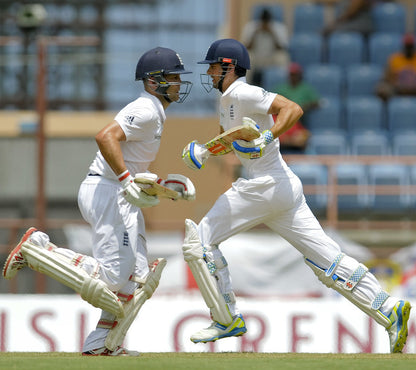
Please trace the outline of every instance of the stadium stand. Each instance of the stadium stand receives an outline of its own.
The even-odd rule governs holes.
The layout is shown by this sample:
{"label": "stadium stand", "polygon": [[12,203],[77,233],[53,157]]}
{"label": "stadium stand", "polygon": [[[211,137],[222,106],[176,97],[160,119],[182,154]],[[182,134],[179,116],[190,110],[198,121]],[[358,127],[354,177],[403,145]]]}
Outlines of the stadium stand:
{"label": "stadium stand", "polygon": [[252,16],[251,14],[252,19],[259,19],[264,8],[266,8],[270,10],[272,14],[274,20],[282,22],[285,22],[285,18],[284,9],[282,5],[278,4],[264,3],[260,3],[262,4],[257,4],[252,7]]}
{"label": "stadium stand", "polygon": [[366,165],[354,163],[342,163],[336,166],[336,177],[338,185],[350,185],[359,186],[359,188],[355,194],[346,194],[338,195],[338,208],[341,213],[351,215],[355,215],[367,210],[369,201],[368,188],[368,174]]}
{"label": "stadium stand", "polygon": [[387,125],[391,132],[398,132],[411,131],[416,132],[416,97],[395,96],[388,101],[387,106]]}
{"label": "stadium stand", "polygon": [[405,156],[409,155],[416,156],[416,130],[407,132],[406,131],[394,132],[391,133],[392,139],[392,154],[394,155]]}
{"label": "stadium stand", "polygon": [[361,97],[351,97],[347,99],[345,107],[346,119],[346,126],[350,132],[354,132],[366,130],[376,130],[384,128],[383,119],[383,104],[381,100],[374,96],[363,96]]}
{"label": "stadium stand", "polygon": [[384,3],[380,3],[375,5],[372,11],[372,16],[375,28],[375,32],[402,33],[405,33],[406,29],[406,10],[404,5],[399,3],[393,2],[388,2]]}
{"label": "stadium stand", "polygon": [[317,64],[322,63],[323,59],[323,39],[320,35],[316,34],[308,33],[298,33],[292,35],[289,44],[289,50],[290,56],[292,61],[298,63],[303,67],[313,64]]}
{"label": "stadium stand", "polygon": [[387,132],[379,130],[375,131],[362,131],[351,134],[351,142],[350,146],[352,155],[370,155],[379,156],[390,155],[391,151],[389,139]]}
{"label": "stadium stand", "polygon": [[263,86],[265,90],[270,91],[276,92],[276,87],[281,84],[286,82],[287,80],[287,75],[288,73],[286,68],[278,67],[272,67],[265,69],[263,74],[264,78]]}
{"label": "stadium stand", "polygon": [[[369,183],[370,189],[372,185],[393,185],[410,186],[410,174],[407,166],[396,164],[386,164],[373,164],[368,166]],[[400,194],[393,195],[375,194],[370,192],[370,208],[374,215],[379,215],[385,217],[408,210],[411,204],[411,199],[409,194],[405,191]]]}
{"label": "stadium stand", "polygon": [[293,28],[293,33],[310,33],[308,32],[318,33],[322,30],[324,23],[324,8],[321,4],[307,3],[302,4],[297,4],[294,9]]}
{"label": "stadium stand", "polygon": [[352,64],[364,63],[366,52],[366,46],[363,35],[357,32],[335,32],[329,36],[327,45],[328,51],[328,63],[338,65],[344,68]]}
{"label": "stadium stand", "polygon": [[348,155],[349,153],[348,144],[346,136],[344,132],[340,131],[331,130],[329,131],[315,132],[309,139],[308,144],[306,150],[306,154],[313,155]]}
{"label": "stadium stand", "polygon": [[346,92],[347,97],[358,96],[374,96],[376,86],[382,77],[383,73],[383,69],[380,65],[374,64],[369,64],[355,64],[347,67],[346,72],[345,78]]}
{"label": "stadium stand", "polygon": [[[292,170],[301,180],[304,186],[313,185],[318,185],[322,186],[327,185],[328,177],[327,167],[319,163],[312,163],[308,162],[306,163],[298,162],[291,165]],[[324,192],[324,194],[309,194],[305,195],[308,203],[312,210],[318,214],[322,214],[325,210],[327,203],[327,196]]]}
{"label": "stadium stand", "polygon": [[311,132],[325,130],[340,130],[344,129],[344,124],[342,120],[341,113],[342,113],[341,106],[341,99],[334,97],[328,97],[320,100],[320,106],[313,110],[308,113],[307,122],[307,127]]}
{"label": "stadium stand", "polygon": [[327,64],[312,64],[306,67],[304,75],[305,81],[311,84],[318,92],[322,97],[326,97],[341,98],[343,90],[343,77],[344,75],[341,67],[337,65]]}
{"label": "stadium stand", "polygon": [[377,32],[370,35],[368,42],[369,63],[373,64],[377,64],[383,68],[384,68],[390,55],[398,51],[400,51],[402,43],[402,35],[399,33],[393,33]]}

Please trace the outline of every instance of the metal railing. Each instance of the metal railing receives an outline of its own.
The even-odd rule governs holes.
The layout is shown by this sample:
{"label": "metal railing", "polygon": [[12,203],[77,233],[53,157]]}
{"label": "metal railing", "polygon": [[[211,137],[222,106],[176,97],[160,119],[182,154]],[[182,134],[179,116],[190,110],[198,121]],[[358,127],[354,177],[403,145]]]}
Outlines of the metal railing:
{"label": "metal railing", "polygon": [[306,156],[300,155],[289,155],[284,157],[289,166],[293,163],[300,162],[320,163],[326,166],[328,170],[328,174],[327,185],[304,185],[304,191],[305,195],[312,194],[324,194],[328,195],[325,225],[334,228],[351,228],[366,229],[389,228],[395,229],[410,228],[414,228],[416,222],[409,219],[385,220],[339,220],[338,196],[343,195],[354,195],[366,192],[372,195],[402,195],[400,194],[416,195],[416,185],[410,183],[407,185],[376,185],[372,184],[356,185],[345,185],[337,183],[336,166],[347,163],[364,165],[385,164],[416,165],[416,156],[344,156],[312,155]]}

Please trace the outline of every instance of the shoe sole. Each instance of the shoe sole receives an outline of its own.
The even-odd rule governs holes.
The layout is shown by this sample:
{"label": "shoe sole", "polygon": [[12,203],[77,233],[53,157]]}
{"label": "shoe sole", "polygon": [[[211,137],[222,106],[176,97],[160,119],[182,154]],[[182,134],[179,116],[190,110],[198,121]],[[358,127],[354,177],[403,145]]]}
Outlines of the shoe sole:
{"label": "shoe sole", "polygon": [[19,243],[12,251],[9,255],[4,265],[3,271],[2,271],[4,279],[10,279],[12,278],[16,275],[14,274],[11,276],[7,276],[7,271],[9,267],[10,263],[15,255],[20,251],[22,244],[28,240],[29,238],[37,229],[33,227],[30,227],[25,233],[22,237]]}
{"label": "shoe sole", "polygon": [[99,353],[93,353],[94,351],[95,350],[91,351],[82,352],[81,356],[98,356],[117,357],[139,357],[140,355],[140,353],[136,351],[132,351],[124,350],[120,353],[115,355],[111,355],[112,351],[110,351]]}
{"label": "shoe sole", "polygon": [[219,339],[230,337],[237,337],[241,336],[247,332],[247,331],[246,327],[242,328],[238,328],[234,329],[229,332],[219,336],[215,336],[207,339],[199,339],[201,340],[195,339],[196,340],[191,339],[192,342],[195,343],[201,343],[214,342]]}
{"label": "shoe sole", "polygon": [[96,354],[84,353],[83,351],[82,356],[88,356],[92,357],[97,356],[114,357],[139,357],[137,356],[131,356],[133,355],[123,354],[115,355],[100,353],[102,354]]}
{"label": "shoe sole", "polygon": [[405,301],[403,306],[401,309],[401,314],[402,324],[398,334],[398,338],[394,347],[393,352],[394,353],[401,353],[403,348],[406,343],[407,338],[408,334],[408,328],[407,324],[410,316],[411,304],[407,301]]}

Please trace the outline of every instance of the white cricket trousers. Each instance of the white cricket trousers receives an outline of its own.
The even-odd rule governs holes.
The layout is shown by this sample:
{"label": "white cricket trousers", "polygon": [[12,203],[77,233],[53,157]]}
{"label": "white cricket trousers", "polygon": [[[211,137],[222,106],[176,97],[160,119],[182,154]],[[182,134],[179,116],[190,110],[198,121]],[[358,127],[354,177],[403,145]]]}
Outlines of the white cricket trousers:
{"label": "white cricket trousers", "polygon": [[[119,183],[99,176],[87,176],[80,186],[78,197],[78,205],[83,218],[91,225],[93,232],[93,257],[100,263],[100,279],[106,283],[110,290],[128,295],[133,293],[138,284],[128,280],[133,274],[143,279],[149,272],[145,234],[145,225],[141,210],[127,202],[120,192],[121,188]],[[83,351],[91,350],[103,347],[109,329],[97,328],[85,340]],[[111,315],[103,311],[102,318],[109,320],[115,318]]]}
{"label": "white cricket trousers", "polygon": [[[198,225],[199,236],[203,245],[217,245],[234,235],[248,230],[259,224],[264,224],[288,241],[292,245],[304,256],[323,269],[327,269],[341,252],[339,245],[326,234],[305,201],[301,182],[295,174],[289,174],[282,178],[267,175],[248,180],[240,178],[234,182],[229,190],[220,196],[214,205]],[[382,289],[374,275],[368,272],[356,288],[370,300],[371,302]],[[219,287],[224,287],[225,292],[232,290],[231,278],[228,268],[220,274],[224,281],[219,283]],[[382,306],[383,312],[390,312],[397,300],[390,297]],[[338,271],[343,275],[349,277],[352,273],[347,266],[344,271]],[[354,265],[356,261],[349,256],[345,261],[350,261],[347,265]],[[235,313],[239,313],[236,307]],[[271,244],[271,248],[275,247]]]}

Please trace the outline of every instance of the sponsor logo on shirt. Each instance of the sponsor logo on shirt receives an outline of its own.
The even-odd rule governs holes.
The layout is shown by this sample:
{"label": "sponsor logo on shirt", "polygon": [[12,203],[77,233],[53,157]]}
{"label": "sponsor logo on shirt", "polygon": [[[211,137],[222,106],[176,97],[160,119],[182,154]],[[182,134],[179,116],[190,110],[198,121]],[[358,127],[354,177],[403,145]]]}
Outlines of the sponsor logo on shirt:
{"label": "sponsor logo on shirt", "polygon": [[133,124],[135,117],[133,116],[126,116],[125,119],[129,124]]}

